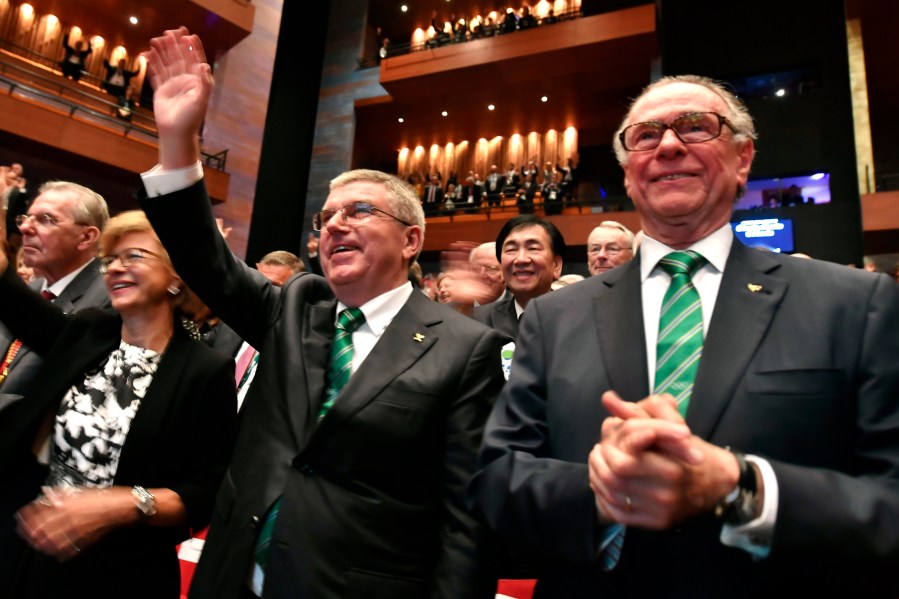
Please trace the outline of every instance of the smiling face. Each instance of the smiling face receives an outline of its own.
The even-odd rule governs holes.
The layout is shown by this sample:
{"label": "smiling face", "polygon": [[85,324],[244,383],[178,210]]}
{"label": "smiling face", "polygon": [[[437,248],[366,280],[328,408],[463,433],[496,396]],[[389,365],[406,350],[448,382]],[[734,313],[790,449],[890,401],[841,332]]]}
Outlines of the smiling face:
{"label": "smiling face", "polygon": [[[627,163],[623,165],[626,189],[641,215],[646,234],[675,248],[683,248],[706,236],[729,221],[738,186],[745,186],[755,149],[751,140],[734,143],[732,130],[724,126],[720,137],[707,142],[685,144],[670,130],[665,131],[660,144],[653,150],[627,153]],[[726,102],[714,92],[700,85],[676,81],[650,91],[635,104],[625,125],[648,121],[670,122],[683,114],[694,112],[714,112],[725,116],[729,115]]]}
{"label": "smiling face", "polygon": [[[357,307],[375,297],[400,286],[408,280],[408,269],[422,242],[422,228],[416,225],[407,226],[386,215],[375,212],[365,221],[353,226],[347,224],[341,212],[337,212],[321,230],[320,253],[322,270],[337,298],[349,306]],[[387,190],[383,184],[366,181],[355,181],[333,189],[322,209],[335,211],[354,202],[365,202],[390,214],[395,214],[389,203]]]}
{"label": "smiling face", "polygon": [[550,291],[552,283],[561,275],[562,257],[554,254],[550,237],[545,229],[538,225],[529,225],[511,231],[503,242],[501,260],[503,278],[518,303],[523,307],[531,300]]}
{"label": "smiling face", "polygon": [[632,259],[633,255],[627,235],[621,230],[606,226],[595,228],[588,237],[587,246],[588,270],[592,276],[601,274]]}
{"label": "smiling face", "polygon": [[[104,280],[114,309],[124,316],[139,314],[146,311],[162,309],[172,310],[173,296],[167,290],[170,285],[181,286],[180,281],[166,260],[145,253],[143,258],[134,260],[130,266],[124,267],[119,259],[110,264]],[[164,250],[155,236],[148,232],[130,232],[121,236],[107,253],[107,255],[118,255],[130,248],[139,248],[164,256]]]}

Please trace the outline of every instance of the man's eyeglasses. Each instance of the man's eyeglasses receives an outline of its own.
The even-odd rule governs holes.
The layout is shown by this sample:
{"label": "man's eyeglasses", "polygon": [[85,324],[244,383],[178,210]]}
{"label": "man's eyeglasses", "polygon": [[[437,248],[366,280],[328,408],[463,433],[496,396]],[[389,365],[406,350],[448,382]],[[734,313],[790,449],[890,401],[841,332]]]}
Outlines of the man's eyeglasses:
{"label": "man's eyeglasses", "polygon": [[619,133],[619,139],[626,151],[645,151],[652,150],[658,147],[667,129],[671,129],[682,143],[688,144],[708,142],[720,136],[724,125],[728,126],[735,134],[737,131],[725,116],[712,112],[697,112],[685,114],[675,119],[669,124],[656,121],[651,121],[636,123],[625,128]]}
{"label": "man's eyeglasses", "polygon": [[124,268],[130,268],[148,257],[154,257],[164,261],[164,256],[142,248],[128,248],[117,254],[103,256],[99,258],[99,270],[101,274],[106,274],[114,262],[118,259]]}
{"label": "man's eyeglasses", "polygon": [[376,213],[384,215],[393,219],[406,226],[411,226],[409,222],[404,221],[397,217],[366,202],[352,202],[336,210],[324,210],[313,215],[312,223],[314,231],[320,231],[326,227],[330,221],[338,212],[342,214],[343,222],[351,226],[356,226],[363,223],[370,218]]}
{"label": "man's eyeglasses", "polygon": [[625,248],[617,246],[609,246],[603,247],[599,246],[596,246],[588,248],[588,255],[599,255],[604,249],[606,254],[611,255],[617,255],[624,251],[628,251],[632,248]]}
{"label": "man's eyeglasses", "polygon": [[[25,223],[33,220],[34,225],[44,228],[48,228],[58,226],[64,222],[62,220],[48,213],[45,212],[34,215],[28,214],[23,214],[16,216],[15,222],[20,229]],[[88,226],[83,223],[76,223],[75,224],[77,225]]]}

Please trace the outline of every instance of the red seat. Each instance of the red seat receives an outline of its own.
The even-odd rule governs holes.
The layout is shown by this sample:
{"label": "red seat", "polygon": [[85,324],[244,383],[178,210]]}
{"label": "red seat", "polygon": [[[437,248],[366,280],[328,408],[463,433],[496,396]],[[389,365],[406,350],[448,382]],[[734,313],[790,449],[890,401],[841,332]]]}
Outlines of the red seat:
{"label": "red seat", "polygon": [[523,579],[503,579],[498,581],[497,590],[497,596],[510,597],[514,599],[531,599],[537,581],[532,579],[531,580]]}

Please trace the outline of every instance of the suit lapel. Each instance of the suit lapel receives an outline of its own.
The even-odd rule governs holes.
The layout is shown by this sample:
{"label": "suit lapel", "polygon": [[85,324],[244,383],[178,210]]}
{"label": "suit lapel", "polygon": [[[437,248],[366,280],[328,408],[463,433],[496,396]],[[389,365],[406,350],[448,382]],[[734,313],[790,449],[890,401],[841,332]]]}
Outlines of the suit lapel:
{"label": "suit lapel", "polygon": [[384,332],[371,352],[343,389],[331,409],[315,430],[310,441],[338,427],[377,397],[387,386],[419,360],[437,340],[437,335],[429,328],[442,320],[439,310],[422,294],[414,292]]}
{"label": "suit lapel", "polygon": [[[308,439],[316,423],[317,412],[323,401],[330,347],[332,343],[335,329],[335,314],[337,301],[333,299],[305,305],[306,315],[304,319],[300,342],[302,347],[302,366],[304,370],[307,402],[288,400],[288,408],[293,428],[297,439]],[[288,397],[292,396],[291,391],[287,389]]]}
{"label": "suit lapel", "polygon": [[76,310],[76,305],[95,279],[99,274],[97,268],[98,260],[93,260],[71,281],[54,301],[54,304],[68,314]]}
{"label": "suit lapel", "polygon": [[602,283],[605,289],[597,295],[594,305],[594,310],[602,357],[612,390],[616,391],[624,400],[637,401],[647,396],[649,392],[640,280],[639,257],[626,265],[611,271],[603,276]]}
{"label": "suit lapel", "polygon": [[768,329],[788,286],[787,281],[772,274],[779,268],[779,263],[763,252],[745,247],[735,240],[725,268],[706,339],[686,419],[694,434],[709,438]]}

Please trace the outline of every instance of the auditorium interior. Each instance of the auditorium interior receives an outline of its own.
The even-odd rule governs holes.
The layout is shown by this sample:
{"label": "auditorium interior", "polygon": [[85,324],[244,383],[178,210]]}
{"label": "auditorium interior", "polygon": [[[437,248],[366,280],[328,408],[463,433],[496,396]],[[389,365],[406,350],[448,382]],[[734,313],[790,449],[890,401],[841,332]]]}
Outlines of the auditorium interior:
{"label": "auditorium interior", "polygon": [[[22,163],[32,184],[56,178],[77,181],[105,195],[112,212],[134,208],[138,174],[156,164],[157,140],[143,50],[151,37],[182,24],[201,36],[217,85],[202,134],[203,167],[216,214],[232,229],[228,244],[251,264],[269,251],[285,249],[304,256],[312,216],[326,200],[329,180],[350,168],[374,168],[410,178],[478,172],[482,180],[493,163],[502,170],[534,160],[539,168],[573,163],[579,180],[572,198],[554,219],[567,240],[564,272],[585,274],[585,243],[589,231],[603,220],[616,220],[637,231],[641,223],[626,194],[610,143],[631,98],[658,76],[692,72],[728,82],[747,104],[760,132],[748,196],[735,207],[734,220],[779,218],[792,224],[791,250],[838,263],[861,266],[863,256],[873,256],[883,271],[899,261],[899,141],[894,118],[899,112],[899,5],[891,0],[761,0],[747,3],[610,0],[541,0],[530,6],[540,25],[504,34],[497,31],[505,13],[523,5],[471,0],[338,0],[319,3],[249,0],[0,0],[0,164]],[[439,271],[441,252],[457,240],[488,242],[517,210],[508,198],[499,205],[443,212],[429,217],[421,264],[427,272]],[[133,70],[137,104],[127,120],[116,114],[116,99],[103,90],[104,63],[121,59]],[[79,81],[66,79],[59,68],[65,35],[88,43],[92,51]],[[797,181],[805,202],[769,201]]]}

